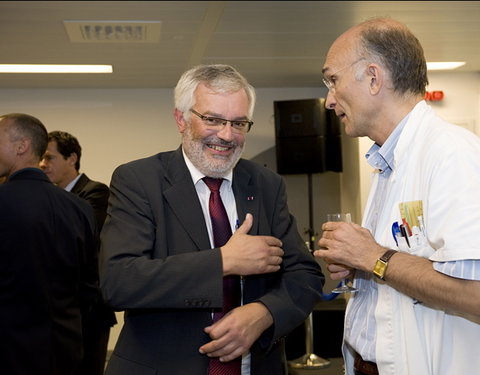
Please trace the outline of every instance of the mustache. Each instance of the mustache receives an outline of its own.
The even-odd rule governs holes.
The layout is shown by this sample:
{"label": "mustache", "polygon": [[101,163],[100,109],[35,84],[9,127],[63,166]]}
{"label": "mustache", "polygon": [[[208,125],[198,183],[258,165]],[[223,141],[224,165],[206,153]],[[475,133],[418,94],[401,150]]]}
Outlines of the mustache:
{"label": "mustache", "polygon": [[233,141],[226,141],[222,139],[215,136],[210,136],[204,139],[203,138],[203,143],[206,144],[214,144],[227,147],[236,147],[240,145],[237,142]]}

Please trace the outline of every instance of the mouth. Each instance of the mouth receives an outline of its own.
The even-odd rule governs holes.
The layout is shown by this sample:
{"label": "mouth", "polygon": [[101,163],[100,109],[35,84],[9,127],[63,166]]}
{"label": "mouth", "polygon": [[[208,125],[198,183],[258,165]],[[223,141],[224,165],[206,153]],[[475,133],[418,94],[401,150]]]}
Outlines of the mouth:
{"label": "mouth", "polygon": [[211,144],[206,144],[207,147],[217,152],[224,153],[229,151],[234,147],[230,146],[226,146]]}

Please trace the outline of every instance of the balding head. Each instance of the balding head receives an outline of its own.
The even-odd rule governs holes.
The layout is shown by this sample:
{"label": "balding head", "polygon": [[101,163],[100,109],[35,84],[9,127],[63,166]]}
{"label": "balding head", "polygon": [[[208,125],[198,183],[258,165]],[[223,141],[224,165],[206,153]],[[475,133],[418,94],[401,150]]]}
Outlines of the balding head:
{"label": "balding head", "polygon": [[0,116],[0,176],[8,176],[17,170],[29,167],[37,168],[40,160],[45,152],[48,140],[48,134],[44,125],[36,118],[26,114],[12,113]]}
{"label": "balding head", "polygon": [[426,63],[423,49],[419,41],[405,25],[395,20],[388,18],[374,18],[366,21],[350,29],[336,40],[348,48],[351,52],[363,57],[372,62],[380,64],[388,71],[394,92],[403,95],[424,95],[428,83]]}

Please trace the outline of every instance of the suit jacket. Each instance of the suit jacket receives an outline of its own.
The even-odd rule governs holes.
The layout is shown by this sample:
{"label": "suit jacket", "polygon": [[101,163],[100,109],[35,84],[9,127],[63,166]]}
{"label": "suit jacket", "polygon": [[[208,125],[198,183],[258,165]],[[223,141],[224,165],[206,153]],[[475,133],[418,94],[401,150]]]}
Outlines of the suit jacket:
{"label": "suit jacket", "polygon": [[[75,194],[90,203],[93,209],[98,230],[99,234],[104,224],[108,204],[109,190],[108,186],[100,182],[94,181],[88,178],[86,174],[82,173],[76,184],[71,188],[71,193]],[[105,329],[115,325],[117,322],[114,311],[104,302],[100,293],[96,304],[88,314],[88,323],[89,327]],[[97,255],[99,250],[97,249]]]}
{"label": "suit jacket", "polygon": [[[192,179],[179,148],[118,167],[112,177],[108,214],[102,234],[101,269],[101,283],[105,296],[114,308],[126,310],[124,326],[107,369],[107,374],[175,374],[206,375],[208,358],[198,352],[200,346],[211,340],[202,330],[212,323],[212,308],[222,308],[222,263],[220,250],[211,248],[205,221]],[[283,337],[302,323],[319,300],[324,278],[317,263],[308,251],[297,230],[295,221],[288,211],[284,184],[282,178],[266,168],[242,159],[233,170],[233,189],[240,221],[249,213],[253,213],[254,221],[250,235],[271,235],[282,239],[285,254],[280,272],[246,277],[244,287],[244,304],[259,300],[268,308],[275,323],[251,347],[251,375],[282,374]]]}
{"label": "suit jacket", "polygon": [[0,272],[0,360],[2,373],[13,375],[25,375],[38,374],[61,375],[72,374],[82,356],[81,310],[90,308],[98,294],[98,270],[93,263],[95,243],[95,225],[92,209],[85,201],[51,184],[47,176],[40,169],[26,168],[12,175],[7,182],[0,186],[0,249],[1,255]]}
{"label": "suit jacket", "polygon": [[108,186],[100,182],[94,181],[88,178],[86,174],[82,173],[76,184],[72,187],[71,192],[88,201],[93,208],[98,230],[100,232],[103,226],[106,217],[106,213],[108,204],[109,190]]}

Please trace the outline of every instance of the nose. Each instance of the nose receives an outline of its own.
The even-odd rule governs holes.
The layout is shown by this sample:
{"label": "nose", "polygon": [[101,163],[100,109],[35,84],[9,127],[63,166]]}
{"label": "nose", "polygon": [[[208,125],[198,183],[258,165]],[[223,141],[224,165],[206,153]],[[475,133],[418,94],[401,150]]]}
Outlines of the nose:
{"label": "nose", "polygon": [[217,136],[223,140],[227,141],[229,142],[233,140],[233,129],[231,123],[227,121],[223,126],[222,129],[217,132]]}
{"label": "nose", "polygon": [[336,104],[335,98],[334,97],[334,93],[333,95],[332,90],[328,90],[327,97],[325,103],[326,110],[327,109],[334,109]]}
{"label": "nose", "polygon": [[39,166],[43,171],[46,167],[46,165],[43,158],[39,163]]}

